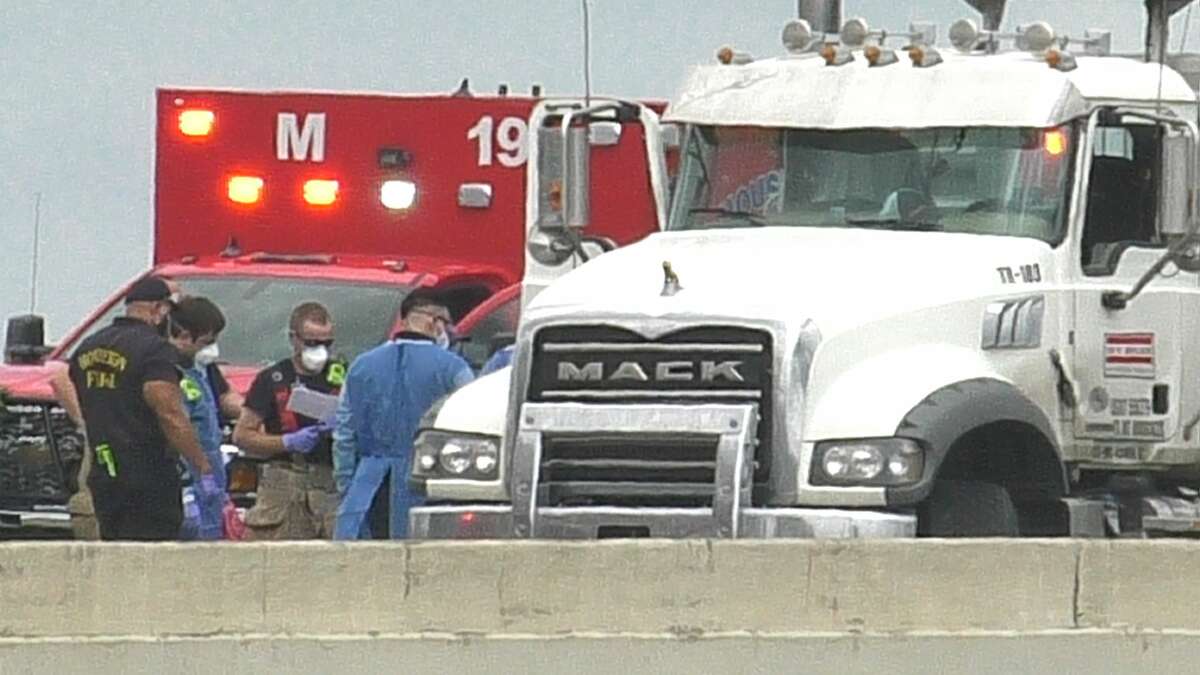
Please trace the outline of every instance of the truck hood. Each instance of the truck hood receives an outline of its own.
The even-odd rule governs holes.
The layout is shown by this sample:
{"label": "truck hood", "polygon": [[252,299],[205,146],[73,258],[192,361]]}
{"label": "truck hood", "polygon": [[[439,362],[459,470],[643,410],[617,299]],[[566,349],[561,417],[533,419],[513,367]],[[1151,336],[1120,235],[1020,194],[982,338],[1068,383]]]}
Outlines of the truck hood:
{"label": "truck hood", "polygon": [[[1037,281],[1026,282],[1018,275],[1023,266],[1037,265],[1042,283],[1049,281],[1051,246],[1031,238],[932,232],[906,232],[837,228],[771,228],[660,233],[602,256],[568,274],[539,294],[527,310],[531,321],[570,317],[635,315],[652,317],[721,316],[794,324],[813,319],[824,336],[893,315],[969,299],[1036,289]],[[679,282],[680,291],[664,296],[664,262],[669,263]],[[1015,281],[1005,277],[1000,267],[1017,271]]]}
{"label": "truck hood", "polygon": [[56,373],[66,368],[66,363],[61,361],[49,361],[42,365],[0,365],[0,388],[8,398],[14,399],[53,400],[55,395],[51,386],[51,381]]}

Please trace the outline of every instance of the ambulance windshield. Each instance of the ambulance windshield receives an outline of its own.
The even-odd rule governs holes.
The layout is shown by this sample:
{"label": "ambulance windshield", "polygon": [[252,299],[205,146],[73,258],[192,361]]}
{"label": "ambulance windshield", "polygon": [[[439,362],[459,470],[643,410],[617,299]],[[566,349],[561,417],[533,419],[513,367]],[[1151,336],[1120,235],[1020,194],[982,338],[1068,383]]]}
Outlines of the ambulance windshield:
{"label": "ambulance windshield", "polygon": [[1060,240],[1067,207],[1068,178],[1073,140],[1071,126],[1047,129],[1021,128],[944,128],[905,130],[807,130],[752,127],[693,127],[686,140],[668,228],[674,230],[776,226],[837,227],[918,230],[1032,237],[1051,242]]}
{"label": "ambulance windshield", "polygon": [[[288,339],[288,322],[292,309],[301,303],[313,301],[323,304],[332,315],[335,327],[334,354],[349,359],[387,340],[397,317],[400,304],[409,289],[402,286],[277,277],[225,276],[196,275],[175,277],[185,295],[203,296],[213,301],[225,315],[226,327],[219,338],[220,362],[241,366],[263,366],[288,357],[291,349]],[[91,325],[85,335],[106,326],[124,310],[119,301],[102,317]]]}

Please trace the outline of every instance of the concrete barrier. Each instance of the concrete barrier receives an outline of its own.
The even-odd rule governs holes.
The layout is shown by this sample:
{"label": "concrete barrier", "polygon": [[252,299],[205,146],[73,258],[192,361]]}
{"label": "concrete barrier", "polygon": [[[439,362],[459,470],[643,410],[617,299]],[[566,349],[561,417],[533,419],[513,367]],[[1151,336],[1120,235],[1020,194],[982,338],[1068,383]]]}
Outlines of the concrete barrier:
{"label": "concrete barrier", "polygon": [[272,636],[139,639],[0,639],[0,668],[6,675],[36,673],[59,675],[109,673],[137,674],[238,672],[303,674],[400,672],[405,673],[569,673],[576,675],[599,673],[832,673],[847,675],[959,673],[1009,675],[1016,673],[1191,673],[1200,647],[1200,633],[1139,633],[1086,630],[1024,634],[780,635],[774,636],[724,635],[690,639],[655,636],[529,636],[467,639],[432,636]]}
{"label": "concrete barrier", "polygon": [[1183,542],[993,541],[638,541],[620,542],[491,542],[216,544],[13,543],[0,548],[0,636],[14,638],[133,636],[158,638],[225,635],[487,635],[640,634],[691,637],[730,633],[759,635],[804,633],[869,634],[1000,631],[1023,633],[1087,629],[1199,631],[1200,545]]}

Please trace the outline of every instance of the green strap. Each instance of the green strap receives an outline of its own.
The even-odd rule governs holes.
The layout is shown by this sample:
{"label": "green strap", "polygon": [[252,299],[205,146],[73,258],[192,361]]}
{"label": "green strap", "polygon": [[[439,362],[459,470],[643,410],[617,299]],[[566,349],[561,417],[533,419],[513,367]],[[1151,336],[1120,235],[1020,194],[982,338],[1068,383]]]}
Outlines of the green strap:
{"label": "green strap", "polygon": [[198,383],[192,377],[186,377],[180,381],[180,386],[184,394],[185,398],[189,403],[197,401],[202,398],[202,391]]}
{"label": "green strap", "polygon": [[114,479],[117,475],[116,460],[111,448],[107,443],[97,446],[96,450],[96,454],[98,462],[106,467],[108,475]]}
{"label": "green strap", "polygon": [[327,377],[327,382],[334,387],[340,387],[345,383],[346,373],[346,367],[344,363],[334,361],[329,365]]}

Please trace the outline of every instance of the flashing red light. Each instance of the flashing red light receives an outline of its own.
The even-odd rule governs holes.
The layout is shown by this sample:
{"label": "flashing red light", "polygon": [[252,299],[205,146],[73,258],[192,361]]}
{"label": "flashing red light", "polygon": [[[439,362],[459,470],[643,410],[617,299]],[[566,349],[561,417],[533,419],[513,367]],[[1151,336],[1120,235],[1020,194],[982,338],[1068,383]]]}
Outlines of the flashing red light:
{"label": "flashing red light", "polygon": [[227,195],[230,200],[239,204],[255,204],[261,201],[264,184],[264,180],[257,176],[238,175],[230,177],[227,184]]}
{"label": "flashing red light", "polygon": [[463,513],[460,517],[461,524],[466,525],[473,523],[476,517],[476,514],[472,512],[466,512],[468,513]]}
{"label": "flashing red light", "polygon": [[338,180],[318,179],[310,179],[305,182],[303,188],[303,195],[304,199],[308,204],[316,206],[328,206],[333,204],[336,200],[338,195],[339,185]]}
{"label": "flashing red light", "polygon": [[1061,130],[1053,129],[1045,132],[1043,139],[1044,148],[1047,154],[1053,157],[1061,156],[1066,151],[1067,143],[1067,139],[1065,133]]}
{"label": "flashing red light", "polygon": [[178,114],[178,124],[180,132],[185,136],[198,138],[209,136],[212,132],[215,121],[215,115],[212,111],[200,109],[185,109]]}

